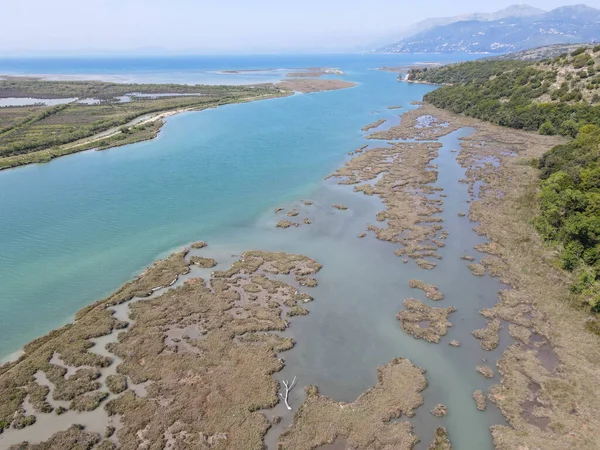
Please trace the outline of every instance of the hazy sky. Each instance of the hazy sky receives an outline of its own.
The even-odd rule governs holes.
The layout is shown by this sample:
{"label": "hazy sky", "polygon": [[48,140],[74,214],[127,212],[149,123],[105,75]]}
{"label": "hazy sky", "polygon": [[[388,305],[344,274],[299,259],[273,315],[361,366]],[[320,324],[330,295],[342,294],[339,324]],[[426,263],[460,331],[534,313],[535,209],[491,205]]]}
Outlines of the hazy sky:
{"label": "hazy sky", "polygon": [[[87,53],[99,50],[116,51],[154,50],[207,52],[214,51],[237,51],[320,50],[325,51],[363,49],[367,45],[393,39],[402,27],[423,19],[477,12],[491,12],[519,2],[512,0],[422,0],[414,1],[390,0],[242,0],[36,0],[18,1],[4,0],[1,7],[0,50],[3,54],[28,53]],[[530,0],[527,4],[547,10],[570,3],[558,0]],[[600,0],[587,0],[587,5],[600,8]]]}

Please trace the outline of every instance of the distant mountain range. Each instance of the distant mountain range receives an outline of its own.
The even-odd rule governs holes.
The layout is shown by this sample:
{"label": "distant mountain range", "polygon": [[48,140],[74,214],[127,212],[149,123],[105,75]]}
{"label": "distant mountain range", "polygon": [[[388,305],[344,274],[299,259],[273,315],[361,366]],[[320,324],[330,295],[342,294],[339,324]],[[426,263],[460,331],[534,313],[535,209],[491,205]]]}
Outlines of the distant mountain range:
{"label": "distant mountain range", "polygon": [[474,14],[449,18],[435,18],[420,22],[409,28],[415,33],[399,41],[374,50],[378,53],[452,53],[457,52],[480,53],[500,53],[513,52],[541,46],[585,42],[594,42],[600,39],[600,10],[584,5],[578,5],[561,7],[548,12],[525,5],[516,5],[494,13]]}

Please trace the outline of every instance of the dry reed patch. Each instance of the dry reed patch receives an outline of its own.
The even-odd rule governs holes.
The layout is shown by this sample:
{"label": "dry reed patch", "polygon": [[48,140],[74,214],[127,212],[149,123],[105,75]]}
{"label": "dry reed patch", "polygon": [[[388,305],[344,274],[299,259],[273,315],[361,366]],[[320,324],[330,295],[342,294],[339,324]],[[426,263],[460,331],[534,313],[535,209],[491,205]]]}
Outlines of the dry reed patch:
{"label": "dry reed patch", "polygon": [[191,263],[202,268],[211,268],[216,266],[217,265],[217,261],[211,258],[207,258],[198,256],[193,256],[189,258],[189,259]]}
{"label": "dry reed patch", "polygon": [[125,376],[120,374],[112,375],[107,377],[106,381],[106,385],[110,392],[114,394],[119,394],[123,392],[127,389],[127,380]]}
{"label": "dry reed patch", "polygon": [[439,301],[443,300],[444,296],[435,285],[427,284],[420,280],[411,279],[409,282],[409,287],[415,289],[419,289],[425,292],[426,296],[430,299],[435,301]]}
{"label": "dry reed patch", "polygon": [[493,319],[487,323],[485,328],[476,330],[471,333],[475,338],[481,340],[480,345],[483,350],[489,351],[493,350],[498,346],[499,342],[499,331],[501,327],[501,323],[499,319]]}
{"label": "dry reed patch", "polygon": [[[212,290],[200,279],[189,280],[182,286],[155,299],[132,304],[132,313],[137,325],[123,335],[110,350],[124,359],[118,372],[130,377],[134,383],[151,380],[147,397],[138,398],[130,390],[108,404],[109,413],[122,415],[124,428],[116,432],[121,448],[136,448],[145,441],[164,446],[175,425],[179,434],[185,433],[185,447],[202,447],[209,439],[224,448],[262,448],[262,437],[271,424],[258,410],[274,406],[278,401],[278,385],[271,375],[283,367],[276,353],[293,347],[293,341],[270,332],[285,329],[288,325],[283,313],[300,307],[306,298],[299,294],[296,287],[269,278],[269,273],[288,273],[305,276],[316,273],[321,266],[308,258],[295,255],[255,251],[246,253],[227,271],[215,272],[211,281]],[[169,327],[185,327],[200,321],[203,329],[202,339],[188,339],[187,343],[200,351],[182,354],[165,352],[164,331]],[[243,294],[247,285],[256,286],[257,300],[252,300]],[[229,312],[241,308],[247,313],[240,319]],[[249,278],[252,283],[239,283]]]}
{"label": "dry reed patch", "polygon": [[476,404],[477,409],[480,411],[485,411],[486,407],[487,407],[487,403],[485,395],[482,390],[476,390],[473,394],[473,398]]}
{"label": "dry reed patch", "polygon": [[422,259],[417,259],[415,262],[418,266],[422,268],[427,270],[431,270],[435,268],[437,265],[436,263],[432,262]]}
{"label": "dry reed patch", "polygon": [[404,415],[411,418],[416,408],[423,404],[423,399],[420,393],[427,385],[423,370],[415,366],[407,359],[397,358],[378,370],[378,383],[351,403],[339,403],[319,394],[316,387],[306,388],[307,399],[295,415],[293,425],[280,437],[279,448],[287,450],[311,450],[326,444],[331,444],[339,438],[344,439],[349,447],[358,449],[377,448],[391,448],[399,450],[411,450],[418,439],[412,432],[412,425],[406,421],[396,421]]}
{"label": "dry reed patch", "polygon": [[[299,255],[254,251],[245,253],[226,271],[214,272],[209,288],[202,279],[191,279],[155,298],[130,304],[131,317],[136,323],[121,333],[118,342],[108,345],[108,350],[123,360],[117,368],[118,374],[107,379],[107,384],[113,392],[120,391],[127,376],[135,384],[146,382],[146,396],[140,398],[129,388],[105,405],[108,415],[120,414],[123,428],[116,431],[120,449],[136,449],[147,444],[162,447],[173,441],[175,434],[180,444],[187,448],[204,448],[209,442],[220,443],[221,448],[263,448],[262,438],[270,424],[258,410],[271,407],[278,402],[278,384],[271,376],[283,366],[276,353],[292,348],[294,342],[271,332],[285,329],[289,325],[284,313],[311,299],[298,291],[296,287],[268,277],[272,274],[289,274],[306,277],[317,272],[322,267],[313,260]],[[108,394],[99,390],[98,371],[92,368],[81,368],[63,382],[68,385],[56,384],[55,396],[72,400],[71,408],[82,411],[94,410]],[[56,349],[65,349],[60,334],[54,333],[43,342],[51,351],[47,353],[47,360],[40,364],[29,353],[0,376],[2,393],[8,395],[20,392],[19,386],[9,390],[16,370],[27,371],[34,362],[37,370],[44,370],[51,381],[65,374],[67,368],[48,363]],[[138,280],[128,286],[128,292],[140,289],[145,293],[149,282],[143,279],[161,280],[186,254],[176,254],[171,261],[155,265]],[[176,328],[189,330],[196,325],[201,334],[187,336],[186,345],[198,351],[182,353],[172,351],[167,342],[169,330]],[[64,432],[59,432],[37,448],[80,448],[75,446],[56,447],[57,440],[65,441]],[[243,294],[243,287],[250,282],[260,289],[254,301]],[[86,317],[97,314],[95,308],[78,314],[79,320],[70,327],[75,329]],[[87,351],[87,338],[80,337],[78,342],[70,342],[71,346]],[[98,448],[112,448],[112,442],[104,440]],[[115,300],[112,295],[103,305],[102,311]],[[1,407],[10,413],[11,404],[3,403]],[[237,318],[231,311],[245,311]],[[114,295],[123,296],[123,288]],[[61,351],[60,356],[66,361],[67,357]],[[18,411],[21,403],[14,402]],[[79,436],[84,441],[88,434]]]}
{"label": "dry reed patch", "polygon": [[476,368],[477,372],[478,372],[486,378],[492,378],[494,377],[494,373],[492,369],[490,367],[486,366],[477,366]]}
{"label": "dry reed patch", "polygon": [[69,429],[55,434],[51,439],[43,443],[37,444],[30,444],[26,442],[12,447],[11,450],[54,450],[63,449],[82,450],[94,448],[101,448],[96,446],[101,440],[101,436],[96,433],[92,433],[84,431],[83,427],[79,425],[72,425]]}
{"label": "dry reed patch", "polygon": [[278,228],[286,229],[292,227],[299,227],[300,225],[299,223],[293,222],[286,220],[280,220],[276,225],[277,229]]}
{"label": "dry reed patch", "polygon": [[482,264],[470,263],[471,264],[467,264],[467,266],[474,276],[484,276],[486,272],[485,273],[485,268]]}
{"label": "dry reed patch", "polygon": [[434,409],[430,411],[431,414],[437,417],[442,417],[446,415],[447,415],[448,411],[446,406],[442,404],[438,404]]}
{"label": "dry reed patch", "polygon": [[433,444],[429,445],[428,450],[452,450],[452,446],[448,436],[447,430],[443,427],[438,427],[435,432],[434,437]]}
{"label": "dry reed patch", "polygon": [[377,127],[386,122],[386,119],[380,119],[380,120],[365,126],[362,129],[362,131],[366,131],[365,132]]}
{"label": "dry reed patch", "polygon": [[431,194],[438,192],[439,188],[432,185],[437,179],[437,172],[430,162],[438,155],[439,143],[396,143],[388,148],[379,148],[368,150],[350,160],[341,168],[329,176],[340,178],[339,184],[355,185],[355,191],[362,192],[366,195],[376,195],[381,198],[386,207],[384,211],[379,212],[375,218],[380,222],[385,222],[387,226],[369,225],[368,230],[374,232],[378,239],[401,244],[395,253],[400,257],[405,255],[414,259],[420,259],[419,263],[425,268],[433,268],[436,264],[425,261],[425,257],[440,258],[437,252],[438,246],[431,242],[441,242],[445,237],[440,217],[434,216],[442,211],[442,200],[431,198]]}
{"label": "dry reed patch", "polygon": [[403,302],[406,309],[397,313],[397,318],[400,322],[402,329],[416,338],[420,338],[433,343],[439,343],[440,337],[446,335],[448,327],[453,326],[448,319],[449,314],[457,310],[453,307],[443,308],[437,308],[431,307],[415,299],[408,299]]}

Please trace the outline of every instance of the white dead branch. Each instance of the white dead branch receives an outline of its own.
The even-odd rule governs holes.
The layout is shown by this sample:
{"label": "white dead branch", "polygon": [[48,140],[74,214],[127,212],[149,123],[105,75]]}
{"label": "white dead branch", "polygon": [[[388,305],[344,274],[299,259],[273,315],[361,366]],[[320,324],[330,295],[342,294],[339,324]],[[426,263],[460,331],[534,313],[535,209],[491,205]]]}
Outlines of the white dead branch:
{"label": "white dead branch", "polygon": [[282,382],[285,388],[285,395],[279,392],[279,396],[283,399],[286,406],[288,410],[292,410],[292,409],[289,404],[288,401],[289,392],[292,390],[295,385],[296,381],[296,376],[294,376],[294,377],[291,383],[290,383],[286,380],[282,380]]}

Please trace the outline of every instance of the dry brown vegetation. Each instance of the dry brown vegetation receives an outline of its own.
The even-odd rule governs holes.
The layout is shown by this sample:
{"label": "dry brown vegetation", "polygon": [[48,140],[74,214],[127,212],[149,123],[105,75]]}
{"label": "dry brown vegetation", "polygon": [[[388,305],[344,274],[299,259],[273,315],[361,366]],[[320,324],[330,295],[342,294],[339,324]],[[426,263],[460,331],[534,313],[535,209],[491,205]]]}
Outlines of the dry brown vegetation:
{"label": "dry brown vegetation", "polygon": [[449,314],[457,310],[453,307],[443,308],[437,308],[431,307],[415,299],[408,299],[403,302],[406,310],[398,313],[397,318],[400,322],[403,330],[417,338],[420,338],[433,343],[438,343],[441,336],[445,336],[447,332],[447,328],[452,325],[448,318]]}
{"label": "dry brown vegetation", "polygon": [[[276,405],[278,385],[271,375],[283,367],[276,353],[291,348],[294,342],[270,332],[287,328],[284,311],[307,300],[296,288],[272,278],[272,274],[294,274],[301,277],[314,273],[322,267],[314,261],[302,256],[254,251],[245,253],[229,270],[214,273],[209,288],[202,279],[190,279],[182,286],[154,299],[133,304],[131,314],[136,324],[135,328],[124,334],[110,350],[124,359],[118,371],[128,376],[136,383],[150,381],[147,398],[136,397],[130,390],[107,405],[111,414],[122,414],[124,426],[117,434],[121,448],[137,448],[143,440],[162,446],[174,441],[178,446],[203,448],[207,443],[221,441],[220,448],[262,448],[262,438],[269,426],[268,420],[258,410]],[[177,351],[164,343],[165,332],[172,327],[187,327],[192,325],[202,328],[202,337],[186,341],[194,351]],[[249,280],[260,288],[253,298],[244,288]]]}
{"label": "dry brown vegetation", "polygon": [[435,432],[434,439],[433,443],[427,448],[430,450],[452,450],[450,439],[449,441],[447,430],[443,427],[438,427]]}
{"label": "dry brown vegetation", "polygon": [[[130,303],[131,319],[136,323],[119,334],[118,342],[108,345],[106,349],[123,360],[117,367],[117,374],[107,377],[106,387],[117,395],[104,406],[109,415],[119,414],[123,426],[115,433],[121,449],[136,449],[150,444],[157,447],[200,448],[217,445],[221,448],[263,448],[262,438],[270,424],[259,410],[274,406],[278,401],[278,384],[271,375],[284,366],[276,353],[293,347],[293,340],[272,333],[287,328],[286,313],[313,299],[274,277],[289,274],[307,280],[322,267],[314,261],[299,255],[254,251],[246,253],[226,271],[214,272],[209,285],[200,278],[192,278],[154,298]],[[108,298],[79,312],[76,322],[30,344],[19,361],[3,367],[0,375],[1,419],[16,429],[31,422],[30,417],[23,415],[23,403],[28,393],[32,404],[42,404],[50,391],[36,385],[34,375],[41,370],[54,385],[53,400],[71,400],[70,409],[87,412],[98,407],[108,395],[97,381],[101,369],[111,364],[111,360],[86,351],[93,345],[88,339],[109,334],[117,325],[110,308],[139,295],[146,295],[162,286],[166,286],[189,269],[184,251],[156,264]],[[100,448],[113,448],[114,443],[76,428],[54,434],[51,439],[37,446],[22,445],[17,448],[90,448],[100,442]],[[66,379],[66,367],[50,363],[56,352],[63,362],[80,369]],[[172,330],[192,330],[197,331],[183,340],[167,338]],[[135,390],[127,389],[127,378],[134,384],[146,383],[146,396],[138,396]],[[75,446],[74,441],[81,441],[82,447]]]}
{"label": "dry brown vegetation", "polygon": [[[100,449],[101,447],[95,447],[101,440],[101,436],[96,433],[85,432],[81,426],[76,425],[72,425],[69,429],[55,434],[51,439],[43,443],[33,445],[26,442],[19,445],[12,446],[10,450],[50,450],[61,449],[84,450],[95,448]],[[109,449],[113,447],[102,447],[104,449]]]}
{"label": "dry brown vegetation", "polygon": [[442,417],[446,415],[447,415],[448,411],[446,406],[442,404],[438,404],[434,409],[430,411],[431,414],[437,417]]}
{"label": "dry brown vegetation", "polygon": [[476,406],[479,411],[483,411],[486,409],[487,405],[485,394],[480,390],[476,390],[473,394],[473,398],[476,404]]}
{"label": "dry brown vegetation", "polygon": [[365,132],[377,127],[386,122],[386,119],[380,119],[373,123],[365,126],[362,129],[362,131],[366,131]]}
{"label": "dry brown vegetation", "polygon": [[[35,380],[35,374],[41,370],[55,387],[53,399],[71,401],[71,408],[87,409],[100,404],[97,398],[86,395],[100,388],[100,384],[96,380],[100,376],[99,369],[109,366],[112,362],[111,358],[88,352],[93,345],[89,339],[110,334],[119,324],[107,307],[125,302],[135,297],[148,296],[154,288],[169,285],[181,274],[185,273],[189,270],[184,251],[171,256],[166,260],[157,262],[133,281],[125,285],[109,297],[85,308],[77,314],[75,322],[67,325],[27,344],[24,349],[24,354],[15,362],[0,367],[0,422],[4,428],[10,427],[18,412],[22,410],[25,398],[29,392],[38,392],[38,399],[32,399],[41,411],[48,408],[39,407],[44,404],[48,390],[40,387]],[[60,355],[65,364],[79,368],[75,374],[67,378],[65,367],[50,363],[55,353]]]}
{"label": "dry brown vegetation", "polygon": [[427,284],[420,280],[411,279],[409,282],[409,286],[410,288],[423,290],[428,298],[432,300],[437,301],[443,300],[444,296],[435,285]]}
{"label": "dry brown vegetation", "polygon": [[211,258],[207,258],[198,256],[193,256],[189,259],[192,264],[193,264],[202,268],[211,268],[217,265],[217,261]]}
{"label": "dry brown vegetation", "polygon": [[301,225],[295,222],[292,222],[288,220],[280,220],[276,225],[277,228],[281,228],[286,229],[292,227],[297,227]]}
{"label": "dry brown vegetation", "polygon": [[412,433],[412,426],[409,422],[396,420],[404,416],[412,417],[415,409],[423,403],[421,392],[427,385],[423,370],[415,366],[407,359],[398,358],[378,370],[378,383],[352,403],[339,403],[320,395],[316,387],[307,387],[306,392],[307,396],[304,403],[295,415],[293,425],[280,437],[279,448],[287,450],[312,450],[322,445],[331,444],[339,438],[344,439],[349,447],[359,449],[410,450],[419,439]]}
{"label": "dry brown vegetation", "polygon": [[493,319],[487,323],[485,328],[476,330],[472,332],[473,336],[481,341],[480,345],[482,349],[490,351],[494,349],[498,346],[499,342],[499,331],[501,327],[501,323],[499,319]]}
{"label": "dry brown vegetation", "polygon": [[490,367],[486,366],[477,366],[476,369],[480,374],[487,378],[492,378],[494,377],[494,373],[492,369]]}
{"label": "dry brown vegetation", "polygon": [[467,264],[468,269],[469,268],[473,275],[477,276],[481,276],[485,275],[485,267],[481,264],[473,263]]}
{"label": "dry brown vegetation", "polygon": [[[431,269],[436,264],[424,259],[428,257],[441,258],[436,251],[447,237],[441,224],[442,219],[433,215],[442,211],[443,200],[429,198],[428,194],[434,193],[439,189],[431,185],[437,180],[437,171],[430,163],[437,155],[440,143],[394,143],[391,147],[370,149],[352,159],[330,177],[341,178],[340,184],[353,185],[356,192],[361,192],[366,195],[378,195],[386,205],[386,210],[378,213],[376,217],[378,221],[387,223],[387,228],[369,225],[368,230],[375,232],[378,239],[401,244],[395,253],[400,257],[405,255],[418,261],[420,266]],[[382,176],[373,185],[368,182]]]}
{"label": "dry brown vegetation", "polygon": [[127,389],[127,380],[125,376],[120,374],[112,375],[107,377],[106,381],[106,385],[110,392],[115,394],[119,394],[123,392]]}

